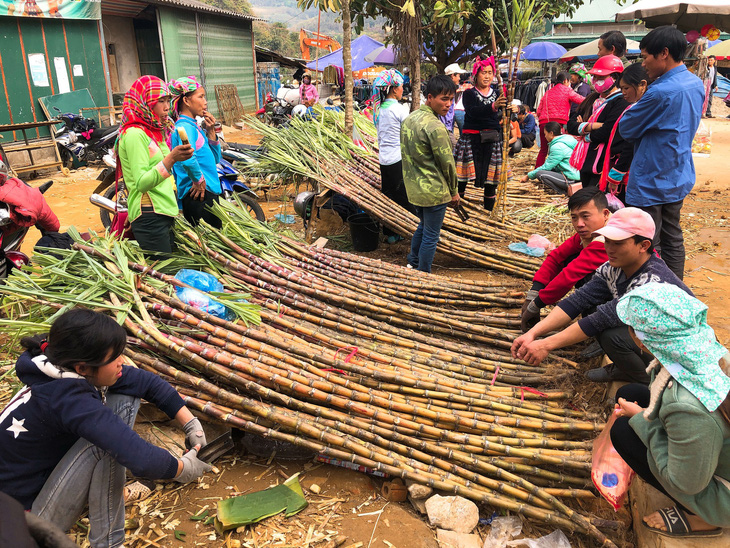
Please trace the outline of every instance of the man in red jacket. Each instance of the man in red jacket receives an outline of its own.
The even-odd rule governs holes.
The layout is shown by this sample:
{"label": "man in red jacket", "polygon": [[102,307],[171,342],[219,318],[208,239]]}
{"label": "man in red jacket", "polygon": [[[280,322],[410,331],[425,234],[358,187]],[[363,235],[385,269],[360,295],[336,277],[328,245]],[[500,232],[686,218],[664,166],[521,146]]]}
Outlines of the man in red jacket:
{"label": "man in red jacket", "polygon": [[605,194],[596,187],[588,187],[578,191],[569,199],[568,204],[571,221],[576,233],[549,254],[533,278],[533,285],[527,293],[522,309],[521,325],[522,331],[526,332],[540,320],[540,310],[545,306],[555,304],[561,299],[574,287],[579,287],[589,280],[598,267],[608,260],[604,245],[604,239],[600,236],[593,238],[593,232],[604,227],[610,215]]}

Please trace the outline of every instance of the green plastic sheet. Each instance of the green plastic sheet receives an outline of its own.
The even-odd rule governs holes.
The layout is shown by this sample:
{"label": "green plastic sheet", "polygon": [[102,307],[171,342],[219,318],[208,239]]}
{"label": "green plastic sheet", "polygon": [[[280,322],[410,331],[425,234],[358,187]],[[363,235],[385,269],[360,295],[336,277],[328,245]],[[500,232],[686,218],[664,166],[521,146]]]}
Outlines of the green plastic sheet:
{"label": "green plastic sheet", "polygon": [[218,509],[215,524],[216,529],[219,533],[257,522],[283,512],[286,517],[292,516],[307,507],[308,503],[305,498],[300,484],[297,473],[286,480],[283,484],[260,491],[223,500],[218,503]]}

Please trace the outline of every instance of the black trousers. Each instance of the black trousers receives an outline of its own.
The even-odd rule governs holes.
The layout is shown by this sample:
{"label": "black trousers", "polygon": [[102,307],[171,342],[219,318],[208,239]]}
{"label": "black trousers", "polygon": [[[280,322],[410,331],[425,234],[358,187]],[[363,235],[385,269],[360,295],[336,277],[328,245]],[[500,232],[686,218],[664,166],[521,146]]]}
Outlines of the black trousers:
{"label": "black trousers", "polygon": [[523,146],[523,148],[529,149],[533,147],[535,143],[536,138],[536,134],[532,133],[528,134],[522,133],[521,141]]}
{"label": "black trousers", "polygon": [[[399,161],[394,164],[386,165],[380,165],[381,179],[381,190],[387,197],[411,213],[416,215],[416,211],[413,205],[409,202],[404,182],[402,168],[402,161]],[[386,237],[395,235],[397,234],[384,225],[383,228],[383,233]]]}
{"label": "black trousers", "polygon": [[592,170],[592,166],[587,167],[589,168],[585,168],[580,171],[580,180],[583,184],[583,188],[586,188],[590,186],[598,186],[600,180],[601,174],[594,174]]}
{"label": "black trousers", "polygon": [[683,279],[685,262],[685,250],[682,230],[680,224],[680,219],[683,200],[673,203],[650,206],[636,206],[650,214],[656,225],[656,230],[653,244],[655,248],[669,268],[679,279]]}
{"label": "black trousers", "polygon": [[[628,417],[618,417],[615,422],[610,433],[612,444],[621,457],[639,477],[670,498],[671,496],[653,474],[649,465],[647,448],[630,425]],[[616,394],[616,399],[623,398],[630,402],[635,402],[645,409],[649,405],[650,397],[649,387],[639,384],[630,384],[619,388]],[[687,508],[677,503],[684,511],[693,514]]]}
{"label": "black trousers", "polygon": [[175,221],[175,217],[156,214],[151,206],[143,206],[141,215],[131,223],[132,230],[135,238],[146,255],[153,256],[160,253],[165,254],[169,254],[175,249],[173,228]]}
{"label": "black trousers", "polygon": [[199,223],[201,219],[215,228],[222,228],[222,221],[211,212],[208,208],[214,204],[219,199],[219,195],[213,193],[206,189],[203,201],[193,199],[189,191],[182,199],[182,211],[185,218],[189,223],[195,226]]}
{"label": "black trousers", "polygon": [[650,378],[645,369],[654,358],[651,354],[644,352],[634,343],[629,334],[627,326],[624,325],[619,327],[608,329],[602,332],[596,337],[601,347],[615,366],[624,374],[629,377],[632,381],[643,384],[648,385]]}

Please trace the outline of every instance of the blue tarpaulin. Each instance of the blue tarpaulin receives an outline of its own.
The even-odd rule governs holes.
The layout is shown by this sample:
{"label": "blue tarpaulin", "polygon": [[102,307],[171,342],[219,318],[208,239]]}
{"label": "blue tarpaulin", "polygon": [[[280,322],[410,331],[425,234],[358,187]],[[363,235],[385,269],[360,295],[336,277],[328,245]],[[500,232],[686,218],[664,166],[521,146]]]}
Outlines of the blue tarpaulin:
{"label": "blue tarpaulin", "polygon": [[[368,62],[365,58],[368,54],[379,48],[383,48],[384,44],[366,35],[362,35],[352,41],[351,45],[352,65],[352,71],[354,72],[375,66],[373,62]],[[332,65],[345,68],[341,48],[331,53],[310,62],[306,65],[308,69],[314,70],[318,67],[321,72],[325,67]]]}

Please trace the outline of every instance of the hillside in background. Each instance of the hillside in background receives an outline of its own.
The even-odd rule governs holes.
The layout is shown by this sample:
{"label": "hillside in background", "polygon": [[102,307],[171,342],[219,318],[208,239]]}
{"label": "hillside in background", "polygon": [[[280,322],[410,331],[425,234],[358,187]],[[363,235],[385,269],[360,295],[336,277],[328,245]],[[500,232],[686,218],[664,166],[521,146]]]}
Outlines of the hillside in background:
{"label": "hillside in background", "polygon": [[[296,0],[240,0],[244,1],[250,1],[255,15],[264,19],[270,23],[281,22],[292,31],[298,33],[301,27],[311,31],[317,31],[317,19],[318,13],[316,9],[312,9],[302,12],[297,6]],[[322,12],[320,27],[321,33],[342,41],[342,25],[338,14]],[[382,29],[383,20],[370,20],[366,22],[364,33],[378,40],[383,41],[385,35]]]}
{"label": "hillside in background", "polygon": [[224,9],[246,14],[253,14],[253,9],[249,0],[202,0],[204,3]]}
{"label": "hillside in background", "polygon": [[[221,8],[257,16],[266,21],[254,23],[256,44],[284,55],[297,58],[301,56],[299,41],[299,31],[302,27],[307,30],[317,32],[318,13],[316,9],[303,11],[298,8],[296,0],[202,0],[207,3]],[[339,16],[333,13],[322,12],[320,25],[321,33],[332,37],[342,43],[342,26]],[[380,41],[384,41],[383,20],[366,20],[364,33]],[[311,51],[312,57],[316,57],[316,51]],[[326,54],[324,50],[319,55]]]}

